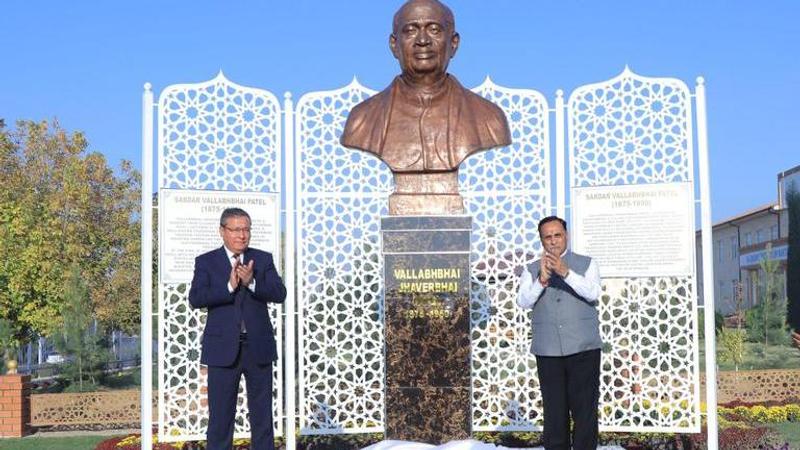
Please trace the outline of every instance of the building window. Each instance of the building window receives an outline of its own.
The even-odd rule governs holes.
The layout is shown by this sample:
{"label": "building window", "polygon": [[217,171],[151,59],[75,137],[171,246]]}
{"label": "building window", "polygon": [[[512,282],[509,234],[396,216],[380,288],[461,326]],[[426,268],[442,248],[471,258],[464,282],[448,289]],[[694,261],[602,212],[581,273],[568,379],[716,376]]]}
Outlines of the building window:
{"label": "building window", "polygon": [[745,244],[746,246],[750,246],[753,244],[752,239],[752,233],[750,232],[746,232],[745,235]]}
{"label": "building window", "polygon": [[763,229],[759,229],[756,233],[756,243],[761,243],[765,241],[765,234]]}
{"label": "building window", "polygon": [[770,230],[771,234],[771,240],[776,240],[779,238],[778,233],[778,227],[777,225],[773,225]]}
{"label": "building window", "polygon": [[750,306],[755,306],[758,300],[758,294],[759,280],[758,271],[754,270],[749,271],[750,275],[749,298]]}
{"label": "building window", "polygon": [[723,248],[723,242],[720,238],[717,241],[717,247],[716,251],[717,255],[717,259],[716,257],[718,263],[721,263],[723,259],[723,253],[724,255]]}
{"label": "building window", "polygon": [[738,248],[737,239],[734,235],[730,239],[730,258],[735,260],[738,256]]}
{"label": "building window", "polygon": [[743,306],[752,305],[751,299],[750,290],[751,283],[750,278],[749,271],[744,273],[743,288]]}

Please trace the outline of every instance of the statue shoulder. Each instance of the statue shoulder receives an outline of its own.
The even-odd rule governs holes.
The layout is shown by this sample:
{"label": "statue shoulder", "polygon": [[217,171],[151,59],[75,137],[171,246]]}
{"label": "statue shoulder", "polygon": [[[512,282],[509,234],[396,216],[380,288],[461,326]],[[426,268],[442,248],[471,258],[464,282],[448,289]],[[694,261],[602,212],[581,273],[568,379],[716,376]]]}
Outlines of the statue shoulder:
{"label": "statue shoulder", "polygon": [[389,87],[356,105],[349,112],[341,138],[342,145],[375,153],[377,152],[377,144],[380,140],[383,130],[385,119],[390,102],[391,91]]}
{"label": "statue shoulder", "polygon": [[390,94],[389,89],[387,89],[376,94],[357,104],[349,111],[345,128],[352,126],[352,122],[359,122],[364,120],[380,110],[384,106],[386,99]]}
{"label": "statue shoulder", "polygon": [[463,87],[456,78],[450,75],[449,81],[454,89],[460,93],[460,98],[459,103],[462,110],[469,111],[473,123],[479,123],[483,125],[480,129],[479,138],[480,143],[479,148],[484,149],[507,145],[511,144],[511,136],[507,118],[505,112],[497,105],[491,101]]}
{"label": "statue shoulder", "polygon": [[468,102],[470,102],[470,106],[478,110],[482,113],[497,120],[502,120],[505,124],[506,120],[506,116],[504,111],[497,104],[469,90],[465,89],[467,96]]}
{"label": "statue shoulder", "polygon": [[491,147],[503,146],[511,144],[511,137],[507,117],[503,109],[496,104],[473,92],[465,89],[466,93],[464,97],[469,109],[479,122],[486,125],[483,129],[488,135],[483,137]]}

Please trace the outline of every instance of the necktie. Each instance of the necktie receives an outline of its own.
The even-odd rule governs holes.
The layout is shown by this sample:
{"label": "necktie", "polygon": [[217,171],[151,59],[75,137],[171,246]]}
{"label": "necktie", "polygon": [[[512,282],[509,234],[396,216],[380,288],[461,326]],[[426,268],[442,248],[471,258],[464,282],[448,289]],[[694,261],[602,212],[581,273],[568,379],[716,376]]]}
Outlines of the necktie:
{"label": "necktie", "polygon": [[[240,333],[246,333],[246,328],[245,323],[243,318],[242,301],[242,296],[245,293],[240,290],[237,290],[235,298],[235,304],[240,316]],[[240,261],[240,255],[234,254],[232,257],[232,263],[235,267]]]}

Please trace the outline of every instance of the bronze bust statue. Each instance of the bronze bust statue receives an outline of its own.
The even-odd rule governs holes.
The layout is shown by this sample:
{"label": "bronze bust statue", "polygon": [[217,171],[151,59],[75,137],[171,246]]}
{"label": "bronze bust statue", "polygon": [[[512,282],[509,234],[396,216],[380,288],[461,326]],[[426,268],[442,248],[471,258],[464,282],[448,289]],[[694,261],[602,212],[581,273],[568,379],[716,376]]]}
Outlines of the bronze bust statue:
{"label": "bronze bust statue", "polygon": [[459,44],[460,36],[455,30],[454,16],[448,7],[436,0],[409,0],[395,13],[389,42],[392,53],[399,61],[402,71],[385,90],[357,105],[350,111],[341,140],[342,145],[375,154],[392,169],[396,188],[389,200],[390,215],[416,215],[459,214],[464,212],[463,202],[458,192],[458,167],[465,158],[479,151],[511,144],[511,138],[505,114],[498,106],[464,88],[446,69]]}

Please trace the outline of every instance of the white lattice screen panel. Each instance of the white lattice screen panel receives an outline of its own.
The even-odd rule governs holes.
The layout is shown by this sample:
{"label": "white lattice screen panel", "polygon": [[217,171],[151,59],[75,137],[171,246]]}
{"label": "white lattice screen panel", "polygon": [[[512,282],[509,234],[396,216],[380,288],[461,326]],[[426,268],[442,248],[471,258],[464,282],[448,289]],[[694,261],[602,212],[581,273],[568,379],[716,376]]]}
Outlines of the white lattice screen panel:
{"label": "white lattice screen panel", "polygon": [[[307,434],[379,431],[383,430],[383,395],[382,258],[380,251],[380,216],[387,214],[387,199],[393,188],[389,169],[373,156],[340,147],[338,141],[349,109],[373,93],[354,82],[342,90],[307,94],[298,103],[297,114],[300,232],[299,271],[303,276],[299,309],[303,311],[301,331],[301,430]],[[513,420],[512,427],[538,414],[535,406],[538,395],[528,354],[529,338],[526,314],[515,307],[516,280],[511,284],[486,282],[510,276],[514,281],[512,265],[532,258],[525,252],[537,246],[536,223],[550,207],[547,173],[549,166],[548,113],[545,98],[535,91],[504,89],[488,81],[475,91],[497,103],[507,112],[515,145],[475,155],[464,163],[459,178],[468,213],[473,215],[474,225],[472,310],[475,343],[484,350],[474,361],[474,404],[491,406],[475,409],[475,422],[489,430]],[[492,351],[509,346],[515,347],[514,356],[501,352],[502,363]],[[503,376],[501,384],[492,381]]]}
{"label": "white lattice screen panel", "polygon": [[601,388],[602,423],[607,427],[632,429],[690,427],[696,420],[695,390],[697,386],[693,332],[695,312],[691,277],[648,278],[605,280],[600,304],[601,336],[610,352],[604,355]]}
{"label": "white lattice screen panel", "polygon": [[621,75],[607,82],[583,86],[575,90],[569,98],[568,112],[570,153],[570,178],[572,187],[693,181],[691,97],[688,87],[678,79],[640,77],[626,68]]}
{"label": "white lattice screen panel", "polygon": [[500,106],[508,117],[513,145],[476,154],[465,161],[459,172],[460,187],[467,212],[473,219],[471,262],[472,411],[473,430],[528,430],[541,416],[540,394],[536,378],[535,358],[530,355],[530,320],[528,312],[516,306],[518,279],[514,274],[514,267],[530,263],[540,247],[536,223],[550,211],[550,154],[548,107],[545,97],[537,91],[502,88],[488,80],[474,91]]}
{"label": "white lattice screen panel", "polygon": [[[699,431],[698,341],[696,317],[696,275],[694,271],[685,277],[605,278],[600,304],[601,336],[605,344],[602,360],[601,405],[601,429],[612,431]],[[620,75],[608,81],[578,88],[571,95],[568,104],[568,148],[570,183],[573,188],[597,186],[693,182],[692,115],[690,90],[681,80],[640,77],[626,68]],[[684,205],[694,218],[694,203]],[[694,230],[688,227],[685,232],[694,237]]]}
{"label": "white lattice screen panel", "polygon": [[[158,111],[159,187],[164,188],[250,192],[281,192],[281,109],[278,99],[267,91],[240,86],[228,81],[221,73],[214,79],[205,83],[174,85],[166,88],[159,97]],[[189,283],[159,285],[159,441],[204,439],[208,416],[205,391],[206,379],[199,362],[202,332],[205,319],[205,311],[191,309],[188,300]],[[249,436],[245,387],[242,381],[240,388],[235,431],[237,437]],[[282,418],[282,376],[277,363],[273,369],[273,416]],[[271,320],[276,330],[279,358],[282,358],[282,308],[270,305]],[[282,434],[282,421],[275,422],[277,436]]]}
{"label": "white lattice screen panel", "polygon": [[[390,170],[375,156],[341,147],[338,142],[349,110],[375,92],[355,82],[339,90],[305,94],[296,104],[294,121],[296,172],[285,177],[295,182],[298,239],[288,246],[297,256],[299,413],[302,434],[329,434],[382,431],[384,422],[383,293],[380,217],[388,212],[388,196],[394,188]],[[459,181],[468,214],[473,217],[471,290],[473,430],[528,430],[541,428],[541,404],[534,359],[530,354],[530,316],[515,305],[518,281],[513,268],[531,262],[540,249],[536,223],[552,209],[548,104],[544,96],[535,91],[507,89],[488,81],[474,90],[498,104],[507,113],[514,145],[474,155],[462,164]],[[685,277],[606,279],[600,309],[604,350],[601,392],[603,430],[694,431],[699,425],[695,274]],[[691,99],[688,89],[680,80],[641,78],[627,70],[608,82],[581,87],[571,95],[567,112],[570,183],[575,187],[693,181]],[[268,92],[234,85],[221,76],[206,83],[168,87],[159,99],[159,186],[163,188],[273,192],[281,191],[281,110],[277,98]],[[198,355],[204,314],[188,307],[188,284],[160,285],[159,433],[163,440],[202,438],[208,420]],[[274,415],[281,418],[282,379],[276,365]],[[236,431],[239,436],[248,431],[242,390]],[[270,309],[282,352],[280,310]]]}
{"label": "white lattice screen panel", "polygon": [[379,159],[369,154],[344,148],[338,142],[350,109],[374,93],[354,81],[340,90],[305,94],[298,102],[296,110],[298,221],[298,309],[300,313],[299,339],[300,409],[300,425],[302,434],[328,434],[382,431],[384,416],[383,310],[383,261],[380,242],[380,217],[388,213],[388,196],[393,188],[391,172]]}

